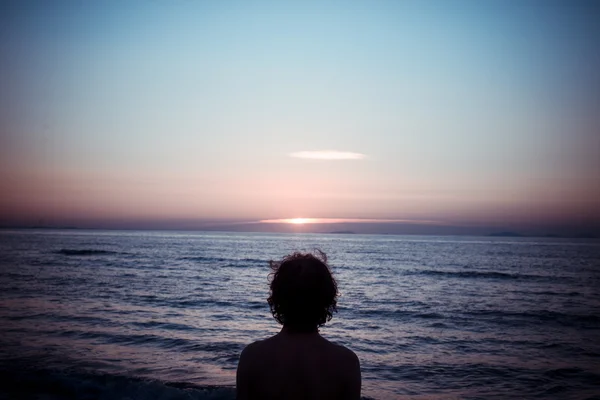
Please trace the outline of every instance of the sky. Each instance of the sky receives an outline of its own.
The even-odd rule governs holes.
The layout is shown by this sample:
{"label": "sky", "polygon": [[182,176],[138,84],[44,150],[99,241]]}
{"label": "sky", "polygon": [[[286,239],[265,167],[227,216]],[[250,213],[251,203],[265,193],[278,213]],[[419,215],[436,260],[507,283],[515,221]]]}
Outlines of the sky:
{"label": "sky", "polygon": [[300,218],[377,226],[393,223],[435,226],[464,226],[517,229],[600,231],[600,2],[586,1],[234,1],[149,0],[125,2],[34,1],[0,1],[0,226],[43,226],[191,228],[243,225],[279,226],[272,221]]}

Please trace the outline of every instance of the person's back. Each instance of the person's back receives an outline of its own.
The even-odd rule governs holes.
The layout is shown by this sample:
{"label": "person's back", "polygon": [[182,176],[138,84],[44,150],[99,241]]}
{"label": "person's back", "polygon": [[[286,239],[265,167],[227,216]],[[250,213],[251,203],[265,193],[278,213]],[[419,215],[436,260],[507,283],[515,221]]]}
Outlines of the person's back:
{"label": "person's back", "polygon": [[280,333],[268,339],[253,343],[245,348],[240,357],[237,374],[237,399],[359,399],[361,382],[359,360],[351,350],[328,341],[318,334],[318,328],[331,318],[332,314],[336,309],[337,285],[326,264],[325,255],[321,253],[322,260],[310,254],[297,253],[283,259],[280,263],[271,263],[274,272],[271,287],[271,295],[268,300],[274,317],[284,326]]}

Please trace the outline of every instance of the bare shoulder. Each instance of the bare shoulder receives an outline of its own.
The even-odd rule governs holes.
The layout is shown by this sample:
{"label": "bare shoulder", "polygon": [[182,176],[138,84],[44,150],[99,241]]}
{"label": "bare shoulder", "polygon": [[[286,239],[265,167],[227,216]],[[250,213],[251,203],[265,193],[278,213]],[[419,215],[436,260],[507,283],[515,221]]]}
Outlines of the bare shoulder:
{"label": "bare shoulder", "polygon": [[244,359],[249,360],[259,359],[265,355],[265,354],[270,352],[273,345],[273,337],[265,339],[256,341],[247,345],[243,350],[240,357]]}
{"label": "bare shoulder", "polygon": [[257,354],[261,352],[261,349],[264,345],[265,340],[260,340],[249,344],[243,349],[241,355],[239,356],[247,359],[254,358]]}
{"label": "bare shoulder", "polygon": [[255,374],[256,370],[259,365],[260,361],[260,356],[262,344],[263,341],[258,341],[247,345],[241,352],[238,364],[237,373],[238,384],[240,383],[240,379],[243,379]]}
{"label": "bare shoulder", "polygon": [[357,356],[353,351],[348,348],[344,346],[339,344],[333,343],[327,340],[330,349],[333,356],[340,362],[353,367],[354,366],[359,364],[359,360]]}
{"label": "bare shoulder", "polygon": [[323,337],[321,337],[327,344],[327,345],[331,350],[333,352],[339,357],[347,359],[357,358],[355,353],[351,350],[343,345],[332,342]]}
{"label": "bare shoulder", "polygon": [[359,364],[359,360],[357,356],[353,351],[346,347],[341,345],[340,345],[335,344],[336,347],[340,358],[342,359],[346,362],[352,365]]}
{"label": "bare shoulder", "polygon": [[257,376],[257,372],[260,371],[260,358],[259,354],[261,345],[261,340],[248,345],[241,351],[236,374],[236,395],[238,400],[246,400],[256,398],[254,391]]}
{"label": "bare shoulder", "polygon": [[342,383],[343,393],[339,398],[350,399],[360,399],[361,385],[361,373],[360,362],[356,354],[351,350],[344,346],[336,344],[332,344],[335,352],[336,365],[339,374],[338,376]]}

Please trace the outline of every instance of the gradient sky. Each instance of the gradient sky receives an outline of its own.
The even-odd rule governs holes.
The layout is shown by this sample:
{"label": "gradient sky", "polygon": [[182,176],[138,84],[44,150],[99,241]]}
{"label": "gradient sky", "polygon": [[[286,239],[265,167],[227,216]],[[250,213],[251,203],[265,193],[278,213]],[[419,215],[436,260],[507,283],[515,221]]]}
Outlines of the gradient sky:
{"label": "gradient sky", "polygon": [[600,224],[600,6],[599,2],[515,1],[171,1],[149,0],[133,2],[0,1],[0,223],[5,224],[91,224],[95,221],[144,221],[267,220],[284,218],[389,219],[436,221],[445,224],[539,224],[570,225]]}

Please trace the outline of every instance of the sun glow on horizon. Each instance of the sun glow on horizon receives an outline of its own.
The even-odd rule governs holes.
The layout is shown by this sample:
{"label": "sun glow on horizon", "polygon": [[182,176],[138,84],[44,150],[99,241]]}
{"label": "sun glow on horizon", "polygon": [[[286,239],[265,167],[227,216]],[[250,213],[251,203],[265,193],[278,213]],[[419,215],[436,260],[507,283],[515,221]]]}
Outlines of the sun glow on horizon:
{"label": "sun glow on horizon", "polygon": [[257,221],[260,223],[278,223],[299,225],[310,224],[325,224],[348,223],[400,223],[423,224],[435,224],[444,225],[443,221],[423,220],[399,219],[391,219],[347,218],[286,218],[282,219],[269,219]]}
{"label": "sun glow on horizon", "polygon": [[288,219],[280,220],[285,223],[289,223],[299,225],[316,222],[316,219],[312,218],[290,218],[292,219]]}

